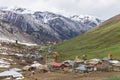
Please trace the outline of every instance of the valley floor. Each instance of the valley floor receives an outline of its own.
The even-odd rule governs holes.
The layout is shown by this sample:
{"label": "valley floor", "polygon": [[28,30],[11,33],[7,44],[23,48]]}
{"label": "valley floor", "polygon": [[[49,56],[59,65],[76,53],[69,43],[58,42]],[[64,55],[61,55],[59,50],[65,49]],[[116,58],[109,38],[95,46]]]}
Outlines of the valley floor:
{"label": "valley floor", "polygon": [[26,72],[26,78],[23,80],[103,80],[107,78],[114,77],[115,77],[119,76],[120,78],[120,72],[93,72],[85,74],[81,73],[69,73],[55,72],[51,72],[47,73],[38,73],[40,74],[36,73],[33,75],[27,74]]}

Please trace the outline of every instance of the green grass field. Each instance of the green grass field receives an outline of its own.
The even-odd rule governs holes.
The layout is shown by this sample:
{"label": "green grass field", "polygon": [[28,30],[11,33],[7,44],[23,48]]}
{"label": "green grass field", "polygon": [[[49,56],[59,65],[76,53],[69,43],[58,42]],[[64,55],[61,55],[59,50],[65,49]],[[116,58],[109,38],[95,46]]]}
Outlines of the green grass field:
{"label": "green grass field", "polygon": [[106,79],[104,80],[120,80],[120,77],[115,77]]}
{"label": "green grass field", "polygon": [[53,47],[54,50],[59,52],[61,56],[62,60],[65,59],[72,59],[76,56],[83,56],[81,55],[85,54],[89,57],[87,58],[100,58],[107,57],[108,54],[112,54],[114,58],[119,59],[120,59],[120,15],[118,15],[105,22],[100,26],[94,28],[86,33],[81,35],[77,37],[63,42],[58,44]]}

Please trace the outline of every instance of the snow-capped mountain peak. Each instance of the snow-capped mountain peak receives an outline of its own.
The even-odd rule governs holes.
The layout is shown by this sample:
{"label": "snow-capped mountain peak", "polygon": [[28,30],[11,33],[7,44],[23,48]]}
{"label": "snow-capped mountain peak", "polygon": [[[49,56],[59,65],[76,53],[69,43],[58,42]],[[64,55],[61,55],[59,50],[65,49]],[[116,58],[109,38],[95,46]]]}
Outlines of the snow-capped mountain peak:
{"label": "snow-capped mountain peak", "polygon": [[17,13],[24,14],[33,14],[34,12],[34,11],[24,8],[16,8],[18,7],[14,8],[13,7],[12,11]]}
{"label": "snow-capped mountain peak", "polygon": [[76,15],[69,17],[73,20],[82,22],[89,21],[96,21],[94,22],[98,23],[102,21],[98,18],[93,16],[87,15]]}
{"label": "snow-capped mountain peak", "polygon": [[73,15],[75,16],[71,16],[70,19],[76,21],[77,21],[84,24],[88,24],[92,26],[95,26],[101,23],[102,22],[101,19],[98,18],[94,16],[86,15]]}
{"label": "snow-capped mountain peak", "polygon": [[22,14],[33,14],[35,12],[33,11],[25,8],[17,7],[8,7],[10,8],[6,7],[1,7],[0,10],[5,11],[11,11],[15,13]]}
{"label": "snow-capped mountain peak", "polygon": [[37,11],[37,13],[36,11],[33,15],[38,19],[41,19],[44,23],[48,23],[48,21],[55,19],[60,17],[60,15],[55,14],[51,12],[46,11],[44,12]]}

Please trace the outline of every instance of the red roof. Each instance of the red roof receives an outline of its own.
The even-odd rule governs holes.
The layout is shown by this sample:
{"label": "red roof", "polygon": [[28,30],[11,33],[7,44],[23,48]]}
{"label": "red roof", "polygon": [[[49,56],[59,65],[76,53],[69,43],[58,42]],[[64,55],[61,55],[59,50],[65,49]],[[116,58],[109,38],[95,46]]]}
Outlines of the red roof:
{"label": "red roof", "polygon": [[62,64],[63,63],[58,63],[55,62],[51,64],[56,67],[60,67]]}

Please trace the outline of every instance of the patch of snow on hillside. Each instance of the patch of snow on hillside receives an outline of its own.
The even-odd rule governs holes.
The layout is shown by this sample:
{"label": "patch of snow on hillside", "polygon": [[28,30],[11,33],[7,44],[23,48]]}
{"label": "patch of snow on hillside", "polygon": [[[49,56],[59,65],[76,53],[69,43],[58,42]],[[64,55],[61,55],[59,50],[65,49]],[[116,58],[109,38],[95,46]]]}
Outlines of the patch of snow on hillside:
{"label": "patch of snow on hillside", "polygon": [[[0,40],[4,42],[8,42],[15,43],[15,40],[10,39],[6,38],[1,38],[0,36]],[[28,42],[20,42],[18,41],[19,44],[21,44],[29,46],[37,46],[37,44],[33,43],[28,43],[30,42],[26,43]]]}
{"label": "patch of snow on hillside", "polygon": [[10,67],[10,63],[9,62],[2,59],[0,59],[0,68],[9,68]]}

